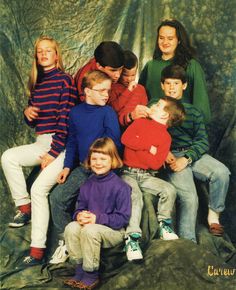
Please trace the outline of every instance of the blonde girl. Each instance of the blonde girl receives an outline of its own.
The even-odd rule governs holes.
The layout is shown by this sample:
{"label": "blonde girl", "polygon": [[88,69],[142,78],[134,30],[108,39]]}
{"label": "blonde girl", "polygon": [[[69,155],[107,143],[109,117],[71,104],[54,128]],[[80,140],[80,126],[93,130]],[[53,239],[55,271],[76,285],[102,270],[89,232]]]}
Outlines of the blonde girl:
{"label": "blonde girl", "polygon": [[115,145],[111,138],[98,138],[91,146],[89,152],[85,165],[94,172],[80,188],[80,193],[77,200],[78,206],[74,214],[74,221],[67,225],[65,232],[65,237],[66,245],[70,255],[70,258],[75,260],[77,264],[74,277],[70,280],[66,280],[65,284],[75,288],[90,289],[94,288],[99,282],[99,268],[101,247],[106,248],[110,248],[115,246],[123,241],[125,232],[124,227],[128,224],[131,212],[131,188],[119,177],[112,171],[122,166],[122,162],[119,156]]}
{"label": "blonde girl", "polygon": [[[24,117],[27,124],[35,130],[36,136],[36,141],[32,144],[19,146],[9,149],[2,154],[2,167],[17,209],[13,222],[9,223],[10,227],[16,228],[24,226],[32,219],[31,240],[31,244],[30,255],[23,260],[24,265],[29,266],[42,263],[46,244],[46,240],[49,218],[49,209],[47,197],[51,188],[56,184],[56,178],[63,167],[65,143],[67,135],[68,119],[69,110],[74,106],[76,98],[76,91],[73,80],[70,76],[63,71],[62,61],[58,43],[52,38],[43,35],[36,40],[34,50],[34,57],[30,76],[28,86],[30,94],[28,105],[24,111]],[[30,195],[27,190],[24,176],[22,168],[26,166],[35,166],[41,164],[41,171],[31,188]]]}

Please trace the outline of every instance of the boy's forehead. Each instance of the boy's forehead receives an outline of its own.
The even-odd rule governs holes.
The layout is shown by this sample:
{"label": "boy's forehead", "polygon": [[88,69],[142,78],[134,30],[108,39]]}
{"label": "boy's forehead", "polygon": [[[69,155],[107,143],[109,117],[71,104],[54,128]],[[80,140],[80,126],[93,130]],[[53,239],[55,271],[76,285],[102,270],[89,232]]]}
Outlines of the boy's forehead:
{"label": "boy's forehead", "polygon": [[119,71],[123,69],[123,66],[116,68],[109,66],[105,66],[104,69],[111,71]]}
{"label": "boy's forehead", "polygon": [[122,71],[122,75],[130,75],[135,74],[137,70],[137,66],[134,67],[130,69],[128,69],[124,67]]}
{"label": "boy's forehead", "polygon": [[181,79],[173,78],[167,78],[163,81],[166,82],[175,82],[182,83],[182,80]]}

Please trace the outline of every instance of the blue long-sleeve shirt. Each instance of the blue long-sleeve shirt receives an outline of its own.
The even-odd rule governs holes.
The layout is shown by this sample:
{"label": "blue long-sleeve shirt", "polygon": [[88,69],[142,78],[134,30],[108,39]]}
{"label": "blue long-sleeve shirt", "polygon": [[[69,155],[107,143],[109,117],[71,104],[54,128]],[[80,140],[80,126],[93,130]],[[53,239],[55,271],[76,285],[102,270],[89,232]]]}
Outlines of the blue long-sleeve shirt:
{"label": "blue long-sleeve shirt", "polygon": [[76,220],[78,213],[84,210],[89,211],[96,215],[96,224],[104,225],[116,230],[120,229],[128,225],[131,213],[131,187],[127,184],[119,177],[115,173],[111,171],[106,175],[101,176],[93,174],[88,179],[80,188],[80,193],[78,196],[77,203],[78,205],[73,217],[75,221]]}
{"label": "blue long-sleeve shirt", "polygon": [[119,151],[121,147],[120,138],[120,129],[118,119],[116,114],[114,110],[109,106],[105,106],[91,105],[86,103],[82,103],[74,107],[71,111],[69,117],[69,134],[66,146],[66,155],[64,163],[64,167],[73,168],[75,163],[75,161],[79,159],[80,162],[84,162],[87,156],[89,148],[94,141],[98,138],[109,137],[114,141]]}

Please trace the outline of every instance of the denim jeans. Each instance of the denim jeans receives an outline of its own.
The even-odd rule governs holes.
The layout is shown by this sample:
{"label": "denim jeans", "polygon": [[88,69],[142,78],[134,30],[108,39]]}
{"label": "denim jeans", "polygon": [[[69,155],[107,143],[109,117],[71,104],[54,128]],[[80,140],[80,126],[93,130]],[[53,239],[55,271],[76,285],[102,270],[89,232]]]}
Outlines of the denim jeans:
{"label": "denim jeans", "polygon": [[66,225],[72,221],[72,215],[74,210],[77,197],[79,192],[79,188],[84,181],[90,176],[90,172],[82,166],[78,166],[71,172],[64,184],[60,184],[56,186],[50,194],[49,199],[50,197],[50,202],[51,212],[53,223],[60,238],[64,237],[63,236]]}
{"label": "denim jeans", "polygon": [[153,176],[148,171],[136,168],[128,168],[123,170],[122,179],[131,186],[132,190],[131,198],[132,200],[132,204],[131,217],[126,232],[127,235],[134,232],[141,233],[140,223],[142,214],[143,202],[143,194],[148,193],[152,194],[159,197],[158,207],[157,212],[157,217],[158,221],[171,218],[171,214],[176,197],[176,191],[174,187],[169,183],[159,178]]}
{"label": "denim jeans", "polygon": [[[198,205],[198,197],[194,181],[194,177],[199,180],[209,182],[209,208],[216,212],[222,212],[225,207],[225,200],[228,188],[230,172],[226,166],[206,153],[200,159],[188,166],[180,172],[172,173],[168,173],[169,180],[175,187],[177,191],[177,199],[179,203],[179,231],[178,233],[180,237],[195,241],[196,241],[196,235],[195,231]],[[177,152],[173,151],[172,153],[177,157],[183,156],[186,152]]]}
{"label": "denim jeans", "polygon": [[120,243],[124,241],[125,229],[118,230],[114,230],[106,226],[98,224],[89,224],[85,226],[81,227],[77,221],[69,223],[66,227],[65,232],[65,239],[66,245],[70,255],[70,258],[76,261],[77,265],[78,264],[82,263],[84,271],[93,271],[99,269],[100,261],[100,256],[101,248],[109,248],[114,247]]}

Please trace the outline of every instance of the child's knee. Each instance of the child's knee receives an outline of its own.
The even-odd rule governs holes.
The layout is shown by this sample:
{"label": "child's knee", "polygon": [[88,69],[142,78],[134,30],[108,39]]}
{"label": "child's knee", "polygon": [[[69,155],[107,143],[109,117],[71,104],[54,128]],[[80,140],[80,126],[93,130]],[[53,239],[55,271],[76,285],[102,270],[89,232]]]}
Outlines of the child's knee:
{"label": "child's knee", "polygon": [[1,158],[1,162],[3,169],[10,163],[14,160],[14,158],[15,154],[13,154],[13,150],[11,149],[6,150],[2,155]]}

